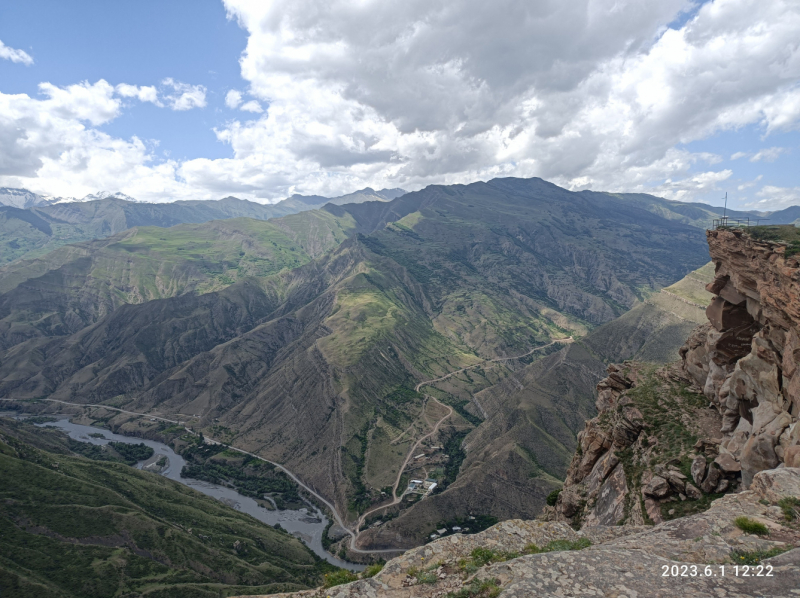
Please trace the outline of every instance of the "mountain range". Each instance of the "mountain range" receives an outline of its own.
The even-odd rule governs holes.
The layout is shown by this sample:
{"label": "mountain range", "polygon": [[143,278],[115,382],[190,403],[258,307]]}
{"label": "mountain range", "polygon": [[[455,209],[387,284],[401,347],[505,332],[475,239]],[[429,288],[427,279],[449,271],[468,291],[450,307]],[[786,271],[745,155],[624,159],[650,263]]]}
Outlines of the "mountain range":
{"label": "mountain range", "polygon": [[263,204],[231,197],[213,201],[192,200],[158,204],[138,202],[126,196],[112,195],[103,192],[95,196],[87,196],[84,201],[50,202],[23,189],[7,189],[0,189],[0,205],[0,218],[0,265],[25,257],[39,256],[64,245],[87,240],[104,238],[134,227],[143,226],[169,227],[184,223],[199,223],[228,218],[245,217],[262,220],[319,208],[328,203],[338,204],[374,201],[386,202],[403,194],[403,189],[389,189],[377,191],[367,188],[344,196],[331,198],[296,195],[275,204]]}
{"label": "mountain range", "polygon": [[[567,191],[540,179],[496,179],[485,183],[431,187],[386,201],[326,206],[266,221],[242,218],[165,227],[142,226],[6,264],[0,274],[0,396],[22,400],[49,398],[77,403],[105,403],[139,412],[180,414],[208,433],[224,434],[226,441],[285,465],[332,502],[350,522],[385,504],[371,516],[389,521],[359,537],[361,547],[410,546],[450,515],[483,514],[506,518],[534,514],[563,477],[584,421],[595,414],[592,392],[608,361],[638,354],[670,355],[690,318],[675,306],[684,290],[660,292],[709,261],[702,226],[718,212],[710,206],[680,204],[648,196]],[[429,498],[390,504],[393,485],[402,491],[410,474],[440,479],[440,490]],[[400,471],[411,448],[419,448],[426,456]],[[441,418],[437,434],[421,444],[415,443]],[[105,199],[122,210],[143,207]],[[419,389],[419,383],[464,371]]]}

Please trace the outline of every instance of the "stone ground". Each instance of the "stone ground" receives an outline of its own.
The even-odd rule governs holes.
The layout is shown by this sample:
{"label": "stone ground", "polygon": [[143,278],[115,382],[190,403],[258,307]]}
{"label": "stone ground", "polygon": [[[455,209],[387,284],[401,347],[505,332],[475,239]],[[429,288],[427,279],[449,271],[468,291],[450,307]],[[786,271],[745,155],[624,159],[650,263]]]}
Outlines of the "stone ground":
{"label": "stone ground", "polygon": [[[800,469],[783,468],[758,473],[751,490],[721,497],[706,512],[652,526],[591,527],[577,532],[562,522],[508,520],[478,534],[449,536],[411,550],[392,560],[374,577],[327,589],[322,588],[277,596],[289,598],[443,598],[488,581],[497,585],[502,598],[542,597],[671,598],[675,596],[705,598],[765,597],[786,598],[800,594],[800,521],[787,522],[776,502],[786,496],[800,497]],[[590,539],[593,545],[582,550],[550,552],[522,556],[469,571],[465,570],[462,562],[477,548],[520,553],[529,543],[542,547],[554,540],[576,541],[582,538]],[[773,547],[794,548],[761,563],[772,567],[771,576],[757,576],[754,567],[734,569],[734,551],[768,550]],[[734,525],[734,519],[743,515],[762,523],[771,531],[767,537],[746,534]],[[427,573],[429,583],[419,583],[415,570]],[[458,596],[489,597],[488,590],[482,593],[462,594]],[[685,576],[681,575],[683,563],[687,567]]]}

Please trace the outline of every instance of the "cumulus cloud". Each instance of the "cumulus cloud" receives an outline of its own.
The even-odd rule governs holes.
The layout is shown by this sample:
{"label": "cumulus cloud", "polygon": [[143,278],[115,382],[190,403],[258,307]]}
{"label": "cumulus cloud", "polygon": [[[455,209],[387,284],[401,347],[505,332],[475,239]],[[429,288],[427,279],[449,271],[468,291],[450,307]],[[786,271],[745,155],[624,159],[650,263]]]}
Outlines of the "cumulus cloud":
{"label": "cumulus cloud", "polygon": [[33,58],[23,50],[16,49],[6,46],[0,39],[0,59],[4,59],[9,60],[15,63],[20,63],[29,66],[34,63]]}
{"label": "cumulus cloud", "polygon": [[263,108],[257,100],[251,100],[241,105],[240,110],[244,111],[256,113],[263,113]]}
{"label": "cumulus cloud", "polygon": [[139,86],[127,84],[120,84],[115,87],[117,95],[128,98],[137,98],[139,101],[152,103],[158,106],[164,106],[158,99],[158,91],[155,86]]}
{"label": "cumulus cloud", "polygon": [[225,102],[226,106],[232,109],[236,109],[240,105],[242,101],[242,96],[241,92],[232,89],[228,91],[225,98]]}
{"label": "cumulus cloud", "polygon": [[[240,90],[227,91],[226,106],[259,115],[242,121],[234,119],[215,131],[218,138],[231,146],[232,158],[159,163],[134,141],[112,140],[84,127],[85,143],[95,134],[102,149],[119,142],[131,171],[153,173],[149,180],[125,178],[132,185],[97,183],[92,189],[115,188],[142,199],[230,194],[253,198],[278,199],[294,192],[334,195],[365,186],[418,188],[431,183],[460,183],[500,176],[540,176],[570,188],[649,192],[687,201],[731,183],[732,170],[719,168],[720,156],[686,150],[691,142],[748,126],[757,126],[766,137],[800,126],[800,5],[794,0],[714,0],[698,5],[690,0],[499,0],[495,2],[431,0],[410,0],[400,3],[346,0],[223,0],[229,15],[247,31],[248,41],[239,66],[252,101],[245,102]],[[206,105],[206,88],[165,79],[159,100],[177,111]],[[7,129],[13,148],[40,147],[25,140],[50,135],[36,125]],[[760,196],[760,201],[785,201],[777,192]],[[733,153],[732,159],[758,156],[751,151]],[[72,126],[94,121],[75,116]]]}
{"label": "cumulus cloud", "polygon": [[756,194],[760,199],[749,204],[748,207],[757,209],[768,210],[779,210],[794,205],[800,205],[800,187],[782,187],[766,185]]}
{"label": "cumulus cloud", "polygon": [[165,100],[172,110],[183,111],[195,108],[202,108],[206,106],[206,88],[201,85],[192,85],[176,81],[171,78],[167,78],[162,81],[163,85],[172,89],[173,93],[164,96]]}

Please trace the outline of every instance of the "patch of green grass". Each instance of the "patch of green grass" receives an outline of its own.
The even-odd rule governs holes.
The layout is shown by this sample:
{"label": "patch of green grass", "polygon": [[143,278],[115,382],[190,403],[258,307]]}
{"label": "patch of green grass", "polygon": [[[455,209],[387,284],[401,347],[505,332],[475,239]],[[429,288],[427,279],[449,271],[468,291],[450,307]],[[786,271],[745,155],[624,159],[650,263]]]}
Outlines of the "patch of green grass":
{"label": "patch of green grass", "polygon": [[748,235],[757,240],[767,241],[784,242],[789,244],[784,255],[789,257],[800,253],[800,229],[792,225],[762,225],[747,228],[746,231]]}
{"label": "patch of green grass", "polygon": [[415,578],[418,583],[431,585],[437,582],[438,578],[434,570],[439,566],[435,564],[423,569],[416,567],[411,567],[407,572],[408,575]]}
{"label": "patch of green grass", "polygon": [[341,585],[355,581],[359,578],[357,575],[349,571],[343,569],[335,572],[326,574],[323,586],[325,588],[329,588]]}
{"label": "patch of green grass", "polygon": [[777,556],[794,548],[790,545],[781,547],[777,546],[765,551],[761,550],[755,551],[745,551],[735,550],[731,553],[730,558],[734,564],[751,565],[758,565],[763,560]]}
{"label": "patch of green grass", "polygon": [[88,460],[71,452],[69,438],[60,432],[35,428],[0,418],[0,538],[0,587],[26,587],[15,595],[100,597],[149,595],[157,587],[163,596],[177,597],[258,594],[297,590],[321,585],[324,573],[336,569],[315,556],[300,541],[174,481],[113,462]]}
{"label": "patch of green grass", "polygon": [[490,580],[474,580],[469,585],[464,587],[457,591],[446,594],[446,598],[495,598],[500,594],[501,590],[498,579],[492,579]]}
{"label": "patch of green grass", "polygon": [[[725,495],[722,493],[716,493],[712,494],[704,494],[701,498],[696,500],[688,499],[684,501],[663,503],[661,507],[662,516],[664,520],[671,520],[706,511],[709,509],[713,501]],[[672,514],[668,512],[674,510]]]}
{"label": "patch of green grass", "polygon": [[750,518],[745,516],[740,516],[735,519],[734,523],[738,528],[746,533],[763,536],[769,535],[769,531],[765,525]]}
{"label": "patch of green grass", "polygon": [[373,577],[378,573],[384,568],[385,563],[379,562],[369,566],[362,572],[361,577],[365,579]]}
{"label": "patch of green grass", "polygon": [[792,521],[800,517],[800,499],[793,497],[784,497],[778,502],[778,506],[782,509],[784,516],[787,521]]}
{"label": "patch of green grass", "polygon": [[591,541],[587,538],[580,538],[576,540],[554,540],[550,542],[544,547],[540,548],[534,544],[528,544],[523,550],[523,554],[534,554],[557,551],[580,550],[587,548],[591,545]]}

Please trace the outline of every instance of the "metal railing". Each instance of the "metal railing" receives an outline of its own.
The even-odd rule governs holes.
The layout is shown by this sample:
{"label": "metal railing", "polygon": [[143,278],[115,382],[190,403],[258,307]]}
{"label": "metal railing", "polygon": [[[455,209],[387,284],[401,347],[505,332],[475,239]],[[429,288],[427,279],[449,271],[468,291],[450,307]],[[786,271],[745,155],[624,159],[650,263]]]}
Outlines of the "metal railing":
{"label": "metal railing", "polygon": [[725,216],[712,220],[712,229],[725,228],[745,228],[753,226],[757,226],[762,222],[769,221],[765,218],[753,219],[752,221],[749,217],[743,218],[732,218]]}

